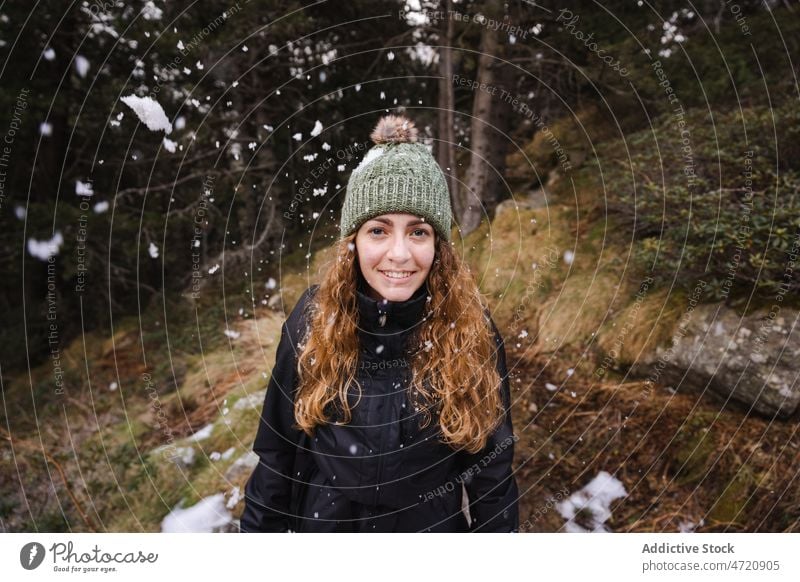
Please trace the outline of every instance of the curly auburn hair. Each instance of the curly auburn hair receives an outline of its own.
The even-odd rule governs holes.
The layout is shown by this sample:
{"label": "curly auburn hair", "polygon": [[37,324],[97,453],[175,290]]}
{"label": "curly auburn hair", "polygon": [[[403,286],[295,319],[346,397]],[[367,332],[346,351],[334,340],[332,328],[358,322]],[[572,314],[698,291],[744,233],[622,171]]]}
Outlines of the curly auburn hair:
{"label": "curly auburn hair", "polygon": [[[473,453],[483,448],[488,438],[501,422],[505,413],[499,390],[500,378],[494,363],[498,356],[493,333],[476,284],[469,272],[446,240],[436,237],[434,261],[427,280],[430,300],[423,320],[411,337],[409,364],[413,374],[408,388],[411,402],[419,403],[420,424],[427,427],[431,419],[431,411],[436,411],[442,441],[453,448]],[[338,241],[335,255],[312,302],[307,330],[297,364],[299,383],[294,409],[297,426],[310,436],[317,425],[330,423],[330,408],[341,411],[345,425],[353,419],[347,397],[348,388],[353,386],[361,398],[361,387],[355,379],[359,356],[357,284],[358,265],[354,233]],[[412,346],[427,346],[423,350]]]}

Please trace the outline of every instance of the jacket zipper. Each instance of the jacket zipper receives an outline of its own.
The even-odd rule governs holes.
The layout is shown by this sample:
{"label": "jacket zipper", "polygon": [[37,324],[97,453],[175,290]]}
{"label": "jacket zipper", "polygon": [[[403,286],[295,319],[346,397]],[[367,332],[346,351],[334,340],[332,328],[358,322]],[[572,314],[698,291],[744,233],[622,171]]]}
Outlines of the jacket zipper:
{"label": "jacket zipper", "polygon": [[383,455],[382,451],[383,447],[383,438],[384,436],[382,432],[379,445],[379,458],[378,463],[376,485],[374,501],[373,505],[377,507],[380,494],[379,489],[382,477]]}
{"label": "jacket zipper", "polygon": [[[387,429],[388,423],[381,423],[384,425],[381,429],[377,452],[379,455],[376,482],[373,505],[377,507],[380,496],[380,492],[379,488],[382,481],[383,457],[383,452],[385,436],[385,432]],[[379,316],[379,326],[384,327],[386,323],[387,314],[379,306],[378,310]],[[387,356],[393,355],[387,351]],[[381,422],[381,418],[376,419]]]}

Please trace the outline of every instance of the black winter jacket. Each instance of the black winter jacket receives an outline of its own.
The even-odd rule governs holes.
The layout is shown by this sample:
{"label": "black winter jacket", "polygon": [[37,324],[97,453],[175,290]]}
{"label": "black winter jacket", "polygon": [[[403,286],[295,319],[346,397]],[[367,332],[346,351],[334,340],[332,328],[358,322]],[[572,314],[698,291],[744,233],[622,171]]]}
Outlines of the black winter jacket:
{"label": "black winter jacket", "polygon": [[[293,427],[298,347],[305,332],[309,305],[318,286],[306,290],[284,324],[253,450],[261,460],[245,486],[245,508],[240,520],[242,532],[323,532],[346,531],[399,532],[510,532],[518,529],[518,489],[511,469],[515,441],[510,414],[510,393],[503,340],[493,322],[503,403],[507,411],[504,423],[495,431],[482,451],[472,454],[455,450],[438,441],[438,422],[435,413],[427,427],[419,427],[421,414],[413,410],[405,392],[411,374],[405,357],[407,340],[422,317],[428,295],[425,284],[406,302],[379,302],[364,294],[363,282],[358,286],[359,334],[362,350],[357,378],[363,389],[361,399],[356,406],[357,394],[350,393],[351,423],[318,425],[312,438]],[[462,482],[468,496],[471,525],[462,510]]]}

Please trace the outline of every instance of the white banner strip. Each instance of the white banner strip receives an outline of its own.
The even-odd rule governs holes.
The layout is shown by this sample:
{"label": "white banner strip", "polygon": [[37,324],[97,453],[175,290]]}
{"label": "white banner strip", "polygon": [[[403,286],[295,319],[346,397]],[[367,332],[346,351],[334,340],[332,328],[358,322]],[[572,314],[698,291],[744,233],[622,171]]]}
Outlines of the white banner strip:
{"label": "white banner strip", "polygon": [[325,582],[454,580],[511,580],[511,575],[526,580],[549,580],[610,579],[615,582],[631,580],[717,580],[800,581],[800,534],[425,534],[342,534],[0,534],[0,568],[3,580],[71,580],[87,578],[118,581],[167,580],[271,580],[288,575],[298,580],[324,577]]}

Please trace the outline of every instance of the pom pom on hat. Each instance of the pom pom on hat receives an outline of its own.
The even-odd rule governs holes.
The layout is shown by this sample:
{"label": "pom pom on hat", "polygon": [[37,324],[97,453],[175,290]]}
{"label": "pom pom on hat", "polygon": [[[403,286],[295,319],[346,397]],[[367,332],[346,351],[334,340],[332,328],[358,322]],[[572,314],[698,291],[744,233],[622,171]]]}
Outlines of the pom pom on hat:
{"label": "pom pom on hat", "polygon": [[392,115],[388,115],[380,119],[370,136],[372,140],[376,145],[393,143],[412,143],[417,141],[418,131],[415,126],[414,122],[403,116]]}

